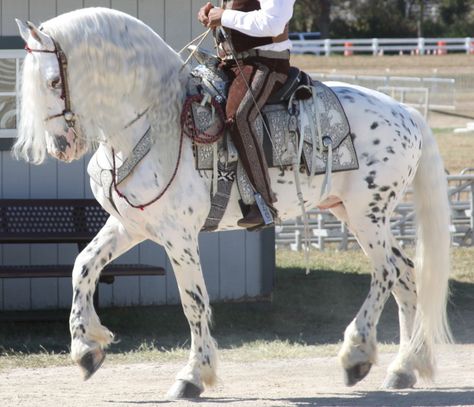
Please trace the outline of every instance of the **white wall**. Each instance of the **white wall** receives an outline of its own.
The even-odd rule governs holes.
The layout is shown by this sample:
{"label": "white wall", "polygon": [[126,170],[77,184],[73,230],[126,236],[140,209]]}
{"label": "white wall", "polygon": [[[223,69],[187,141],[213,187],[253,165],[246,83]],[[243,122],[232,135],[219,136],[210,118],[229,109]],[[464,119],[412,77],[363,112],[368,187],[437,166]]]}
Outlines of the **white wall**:
{"label": "white wall", "polygon": [[[177,50],[203,31],[195,17],[204,0],[107,0],[101,1],[73,0],[1,0],[1,23],[0,30],[2,36],[18,36],[14,18],[33,21],[38,24],[56,15],[82,7],[103,6],[122,10],[139,18],[149,25]],[[260,234],[243,232],[201,234],[201,256],[208,288],[212,299],[234,299],[246,296],[259,296],[268,283],[268,277],[263,277],[264,269],[271,273],[273,263],[263,259],[264,245],[273,257],[272,236],[264,240]],[[0,198],[92,198],[86,171],[87,158],[68,165],[51,160],[40,166],[32,166],[12,159],[8,150],[0,153]],[[112,285],[100,284],[101,306],[122,305],[175,303],[179,301],[176,283],[168,260],[163,249],[150,242],[140,245],[121,257],[118,261],[129,264],[138,262],[166,266],[166,277],[120,277]],[[0,279],[0,310],[50,308],[68,308],[71,301],[71,283],[69,278],[50,278],[46,279]],[[0,246],[0,264],[57,264],[72,263],[78,252],[74,244],[57,245],[43,244],[27,245],[14,244]]]}

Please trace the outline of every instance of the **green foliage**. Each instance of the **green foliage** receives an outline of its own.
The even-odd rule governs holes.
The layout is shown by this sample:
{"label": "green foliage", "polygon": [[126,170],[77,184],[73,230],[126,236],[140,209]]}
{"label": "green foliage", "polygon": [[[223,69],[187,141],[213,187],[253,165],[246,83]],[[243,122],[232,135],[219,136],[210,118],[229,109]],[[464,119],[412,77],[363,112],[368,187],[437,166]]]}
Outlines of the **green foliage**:
{"label": "green foliage", "polygon": [[[350,0],[296,0],[294,15],[289,27],[293,31],[314,31],[329,32],[331,38],[392,37],[413,37],[418,35],[439,37],[468,36],[474,36],[474,0],[366,0],[362,1]],[[325,12],[328,19],[323,18]]]}

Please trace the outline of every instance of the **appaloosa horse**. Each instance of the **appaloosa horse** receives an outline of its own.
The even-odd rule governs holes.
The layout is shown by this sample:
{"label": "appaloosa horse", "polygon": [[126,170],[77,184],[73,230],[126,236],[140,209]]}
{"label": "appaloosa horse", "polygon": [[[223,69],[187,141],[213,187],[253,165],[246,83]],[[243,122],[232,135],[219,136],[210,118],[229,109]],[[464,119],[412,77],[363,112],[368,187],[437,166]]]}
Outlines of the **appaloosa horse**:
{"label": "appaloosa horse", "polygon": [[[76,259],[73,271],[73,298],[70,321],[72,359],[80,365],[86,379],[99,368],[114,337],[100,322],[93,305],[93,294],[102,268],[109,262],[146,238],[164,246],[173,266],[184,311],[191,330],[191,348],[188,362],[179,373],[168,394],[170,398],[196,397],[216,381],[217,347],[210,333],[211,310],[199,260],[198,237],[210,208],[211,176],[196,170],[191,141],[181,134],[180,117],[190,71],[177,54],[161,38],[142,22],[121,12],[103,8],[88,8],[68,13],[47,21],[38,29],[31,23],[17,22],[28,49],[23,68],[19,136],[14,147],[14,154],[36,164],[41,163],[47,154],[67,162],[80,158],[91,148],[97,149],[94,159],[102,169],[109,170],[124,162],[147,130],[152,140],[151,150],[119,185],[116,181],[108,190],[91,181],[94,196],[111,215],[104,227]],[[337,95],[346,111],[359,161],[359,170],[334,173],[329,191],[320,199],[321,177],[317,176],[311,185],[302,182],[302,192],[308,207],[327,208],[348,225],[372,263],[372,280],[368,294],[358,313],[347,328],[339,357],[349,386],[362,379],[376,360],[376,326],[387,298],[393,293],[399,307],[400,325],[400,351],[389,369],[385,385],[390,388],[412,387],[418,376],[431,377],[434,369],[434,345],[451,339],[446,314],[449,267],[449,212],[446,181],[442,162],[434,138],[422,117],[415,111],[378,92],[342,83],[328,84]],[[390,231],[390,215],[410,183],[414,185],[418,233],[417,260],[415,264],[405,255]],[[272,185],[279,200],[275,205],[282,219],[298,216],[299,211],[292,171],[271,170]],[[235,229],[241,213],[235,184],[220,230]]]}

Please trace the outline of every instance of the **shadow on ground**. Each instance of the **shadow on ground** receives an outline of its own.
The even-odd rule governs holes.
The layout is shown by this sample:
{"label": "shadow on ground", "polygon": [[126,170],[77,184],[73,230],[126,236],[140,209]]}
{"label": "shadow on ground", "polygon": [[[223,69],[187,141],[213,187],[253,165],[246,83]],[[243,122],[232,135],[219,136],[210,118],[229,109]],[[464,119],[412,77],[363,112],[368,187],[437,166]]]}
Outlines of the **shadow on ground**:
{"label": "shadow on ground", "polygon": [[[214,304],[214,334],[221,348],[234,347],[257,340],[286,340],[292,343],[311,344],[326,344],[341,341],[346,326],[356,314],[369,288],[370,280],[369,275],[319,270],[306,276],[303,269],[278,269],[272,301],[257,303],[240,303]],[[108,350],[113,353],[137,349],[144,344],[156,346],[164,350],[187,344],[189,337],[189,330],[180,306],[161,306],[157,307],[103,309],[98,312],[103,324],[116,333],[120,341]],[[8,321],[0,322],[0,349],[35,353],[41,351],[67,352],[69,343],[68,311],[54,311],[54,321],[44,321],[44,313],[29,312],[3,315]],[[451,302],[449,308],[451,322],[457,343],[471,343],[474,330],[474,288],[472,284],[453,282]],[[380,342],[398,342],[398,320],[396,304],[391,298],[386,306],[379,325],[378,336]]]}
{"label": "shadow on ground", "polygon": [[455,389],[449,389],[428,391],[418,390],[411,392],[394,392],[382,391],[360,392],[356,391],[350,394],[340,394],[336,393],[319,397],[283,398],[218,398],[204,398],[200,401],[210,405],[223,406],[240,402],[253,402],[257,403],[263,401],[277,405],[288,405],[301,407],[318,406],[378,406],[382,405],[388,407],[410,407],[419,405],[426,406],[450,406],[457,405],[460,400],[472,400],[474,397],[474,388],[457,388]]}

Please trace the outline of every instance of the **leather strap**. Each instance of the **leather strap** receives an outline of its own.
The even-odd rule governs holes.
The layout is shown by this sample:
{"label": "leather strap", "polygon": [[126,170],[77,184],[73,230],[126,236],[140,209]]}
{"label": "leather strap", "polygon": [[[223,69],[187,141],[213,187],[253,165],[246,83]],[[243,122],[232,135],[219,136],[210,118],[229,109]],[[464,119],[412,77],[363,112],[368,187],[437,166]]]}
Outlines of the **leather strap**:
{"label": "leather strap", "polygon": [[[265,50],[255,49],[250,49],[250,50],[237,53],[235,55],[235,59],[239,60],[243,60],[252,57],[258,57],[272,59],[283,59],[288,60],[290,57],[290,50],[278,51]],[[234,60],[234,55],[227,55],[220,59],[227,60]]]}

